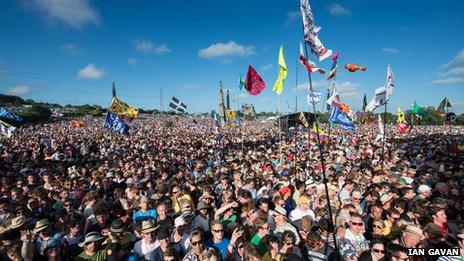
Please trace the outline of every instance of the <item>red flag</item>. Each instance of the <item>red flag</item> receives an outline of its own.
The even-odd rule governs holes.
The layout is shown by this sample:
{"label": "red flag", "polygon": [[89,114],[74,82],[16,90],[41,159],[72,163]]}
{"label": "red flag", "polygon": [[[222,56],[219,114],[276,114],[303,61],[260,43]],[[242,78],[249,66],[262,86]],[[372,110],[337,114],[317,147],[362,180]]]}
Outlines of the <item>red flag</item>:
{"label": "red flag", "polygon": [[265,83],[261,77],[251,65],[249,65],[249,66],[245,81],[245,88],[249,93],[253,95],[257,95],[259,94],[265,89],[266,85]]}
{"label": "red flag", "polygon": [[397,127],[398,128],[398,132],[401,133],[407,133],[407,132],[409,128],[409,126],[405,123],[399,123]]}
{"label": "red flag", "polygon": [[299,60],[302,65],[308,70],[308,72],[312,73],[317,71],[318,72],[321,74],[325,74],[326,73],[324,69],[316,67],[315,63],[311,61],[308,60],[304,55],[303,51],[303,47],[301,43],[300,44],[300,53]]}

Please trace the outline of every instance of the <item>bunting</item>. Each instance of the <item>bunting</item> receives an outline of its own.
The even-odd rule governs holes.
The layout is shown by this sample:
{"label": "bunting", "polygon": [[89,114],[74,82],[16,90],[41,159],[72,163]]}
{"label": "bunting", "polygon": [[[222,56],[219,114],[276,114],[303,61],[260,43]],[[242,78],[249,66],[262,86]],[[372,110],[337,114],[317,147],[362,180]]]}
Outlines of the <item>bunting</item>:
{"label": "bunting", "polygon": [[279,66],[279,70],[278,77],[274,86],[273,91],[276,92],[277,95],[280,95],[283,89],[283,87],[287,74],[287,69],[283,53],[283,46],[281,46],[279,51],[278,62]]}

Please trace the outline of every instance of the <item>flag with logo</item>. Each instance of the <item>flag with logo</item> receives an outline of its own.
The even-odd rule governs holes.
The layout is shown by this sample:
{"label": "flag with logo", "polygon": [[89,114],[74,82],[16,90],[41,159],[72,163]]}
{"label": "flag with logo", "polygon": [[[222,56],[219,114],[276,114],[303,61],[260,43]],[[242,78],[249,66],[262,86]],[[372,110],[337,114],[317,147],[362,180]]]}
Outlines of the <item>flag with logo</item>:
{"label": "flag with logo", "polygon": [[130,128],[128,124],[115,113],[108,111],[106,115],[105,121],[103,127],[111,130],[114,132],[121,134],[127,135],[129,134],[129,130]]}
{"label": "flag with logo", "polygon": [[446,116],[445,115],[448,111],[449,110],[447,109],[452,107],[451,104],[447,98],[444,98],[439,105],[437,109],[438,113],[442,116]]}
{"label": "flag with logo", "polygon": [[128,117],[132,118],[136,118],[138,114],[138,110],[124,102],[113,96],[111,104],[108,110],[111,112],[115,113],[121,117],[119,118],[126,119],[127,116]]}
{"label": "flag with logo", "polygon": [[11,137],[16,129],[17,128],[7,123],[0,120],[0,134],[7,136],[9,138]]}
{"label": "flag with logo", "polygon": [[309,124],[305,116],[304,112],[300,112],[299,117],[300,122],[302,123],[305,128],[308,128],[309,126]]}
{"label": "flag with logo", "polygon": [[320,40],[318,34],[321,28],[314,25],[314,19],[312,11],[309,4],[309,0],[300,0],[300,9],[302,17],[304,30],[304,39],[306,43],[310,48],[312,53],[319,57],[319,62],[332,55],[332,50],[326,49]]}
{"label": "flag with logo", "polygon": [[416,101],[414,101],[414,103],[412,107],[412,113],[417,116],[420,117],[424,116],[425,114],[424,110],[420,107]]}
{"label": "flag with logo", "polygon": [[19,122],[23,121],[22,117],[19,116],[7,109],[3,107],[0,107],[0,118],[12,120],[18,122]]}
{"label": "flag with logo", "polygon": [[273,91],[276,92],[277,95],[280,95],[283,89],[283,87],[287,74],[287,69],[283,53],[283,46],[281,46],[279,51],[278,62],[279,66],[279,70],[278,77],[274,86]]}
{"label": "flag with logo", "polygon": [[245,88],[249,93],[253,95],[257,95],[259,94],[265,89],[266,85],[264,81],[261,77],[251,65],[249,65],[249,66],[245,81]]}
{"label": "flag with logo", "polygon": [[377,108],[384,105],[388,102],[393,91],[394,85],[394,76],[391,68],[390,65],[387,68],[387,76],[386,85],[376,89],[374,96],[366,107],[367,112],[368,111],[373,111]]}
{"label": "flag with logo", "polygon": [[397,110],[397,123],[401,123],[405,121],[405,117],[404,113],[400,107],[398,105]]}
{"label": "flag with logo", "polygon": [[325,74],[327,72],[323,69],[318,67],[317,68],[315,63],[307,59],[304,54],[303,49],[302,43],[300,41],[300,51],[299,62],[306,68],[309,73],[318,72],[321,74]]}
{"label": "flag with logo", "polygon": [[341,126],[343,128],[347,130],[355,131],[355,127],[352,121],[342,110],[337,107],[333,107],[332,112],[330,117],[329,122],[333,124],[337,124]]}
{"label": "flag with logo", "polygon": [[328,75],[327,80],[330,80],[335,77],[338,70],[338,61],[339,53],[338,51],[333,55],[332,56],[332,62],[333,60],[332,66]]}
{"label": "flag with logo", "polygon": [[310,103],[316,105],[317,103],[318,105],[321,99],[322,95],[322,93],[320,92],[312,91],[309,91],[309,94],[307,96],[307,100],[308,104]]}

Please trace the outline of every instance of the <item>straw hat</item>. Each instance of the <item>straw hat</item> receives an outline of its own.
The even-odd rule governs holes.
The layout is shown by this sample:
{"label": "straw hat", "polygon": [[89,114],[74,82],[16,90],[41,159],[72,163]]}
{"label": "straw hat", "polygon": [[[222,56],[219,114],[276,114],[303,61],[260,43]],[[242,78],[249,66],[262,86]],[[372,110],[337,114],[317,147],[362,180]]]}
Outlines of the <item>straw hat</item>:
{"label": "straw hat", "polygon": [[28,219],[23,216],[17,216],[19,217],[12,218],[9,225],[5,227],[0,227],[0,234],[2,234],[11,230],[13,230],[19,228],[29,221],[31,219]]}
{"label": "straw hat", "polygon": [[150,220],[144,220],[146,221],[142,221],[141,229],[140,232],[143,233],[148,233],[153,232],[159,227],[155,226],[155,225],[154,221]]}
{"label": "straw hat", "polygon": [[403,232],[407,232],[416,236],[420,238],[421,240],[423,237],[423,233],[422,229],[419,228],[415,226],[411,225],[407,225],[403,231]]}
{"label": "straw hat", "polygon": [[84,247],[86,244],[99,241],[103,239],[103,237],[101,237],[100,233],[93,231],[95,232],[90,232],[86,234],[84,241],[84,242],[79,243],[80,248],[81,247]]}
{"label": "straw hat", "polygon": [[49,219],[43,218],[45,219],[38,220],[36,223],[35,227],[33,231],[33,233],[39,233],[39,232],[44,230],[50,226],[51,225],[49,221],[47,220]]}

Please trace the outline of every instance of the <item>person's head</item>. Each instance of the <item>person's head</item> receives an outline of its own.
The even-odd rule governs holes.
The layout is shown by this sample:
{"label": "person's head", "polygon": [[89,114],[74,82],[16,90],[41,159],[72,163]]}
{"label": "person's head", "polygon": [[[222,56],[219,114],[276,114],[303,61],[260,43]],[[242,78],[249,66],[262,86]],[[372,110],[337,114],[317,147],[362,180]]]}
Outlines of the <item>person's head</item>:
{"label": "person's head", "polygon": [[384,227],[385,227],[383,221],[380,219],[374,219],[372,222],[372,234],[377,235],[381,235]]}
{"label": "person's head", "polygon": [[257,232],[261,237],[261,238],[269,233],[269,225],[266,219],[260,217],[255,220],[254,224],[256,228]]}
{"label": "person's head", "polygon": [[75,219],[70,219],[66,222],[67,232],[68,234],[75,237],[79,235],[80,233],[80,226],[77,220]]}
{"label": "person's head", "polygon": [[400,213],[395,209],[389,209],[385,211],[387,219],[391,224],[395,224],[400,218]]}
{"label": "person's head", "polygon": [[213,239],[216,241],[218,241],[222,240],[224,235],[224,231],[222,223],[218,220],[213,220],[211,224],[211,231],[213,235]]}
{"label": "person's head", "polygon": [[371,211],[370,209],[371,216],[375,219],[380,219],[382,216],[383,210],[382,205],[378,204],[375,204],[371,206]]}
{"label": "person's head", "polygon": [[387,250],[387,260],[396,261],[408,261],[409,259],[408,252],[407,248],[397,244],[389,244]]}
{"label": "person's head", "polygon": [[104,207],[100,206],[99,206],[95,208],[94,213],[96,219],[98,224],[101,225],[102,225],[106,224],[107,218],[107,211]]}
{"label": "person's head", "polygon": [[161,228],[157,231],[156,236],[156,237],[159,243],[161,248],[167,249],[169,245],[169,241],[170,235],[169,230],[168,232],[167,228]]}
{"label": "person's head", "polygon": [[409,199],[407,200],[412,200],[416,195],[416,194],[412,188],[408,187],[403,187],[405,188],[401,188],[400,191],[404,198]]}
{"label": "person's head", "polygon": [[461,248],[459,249],[464,249],[464,229],[460,229],[462,230],[458,231],[456,238],[458,241],[458,246]]}
{"label": "person's head", "polygon": [[415,226],[411,225],[407,225],[404,229],[403,231],[402,238],[404,245],[409,248],[415,248],[420,242],[423,236],[422,234],[422,230],[419,228]]}
{"label": "person's head", "polygon": [[432,207],[430,210],[430,213],[432,213],[433,222],[440,225],[447,222],[447,218],[445,210],[441,208],[436,207]]}
{"label": "person's head", "polygon": [[277,206],[273,212],[272,215],[276,224],[279,225],[283,225],[285,222],[286,214],[286,210],[284,208]]}
{"label": "person's head", "polygon": [[180,196],[182,192],[179,186],[175,185],[174,184],[171,188],[171,196],[174,197],[178,197]]}
{"label": "person's head", "polygon": [[262,259],[261,255],[258,250],[256,246],[252,244],[248,243],[243,240],[241,240],[240,237],[238,241],[239,241],[237,249],[238,253],[245,258],[242,260],[249,261],[259,261]]}
{"label": "person's head", "polygon": [[191,212],[193,208],[192,206],[192,202],[190,200],[186,199],[183,199],[179,201],[179,203],[181,210],[182,213],[187,212]]}
{"label": "person's head", "polygon": [[160,205],[159,203],[156,209],[157,214],[163,219],[166,218],[167,213],[166,210],[166,205],[164,203],[160,203]]}
{"label": "person's head", "polygon": [[298,198],[298,202],[299,207],[303,212],[309,210],[310,206],[310,199],[309,195],[303,194]]}
{"label": "person's head", "polygon": [[171,248],[167,248],[164,252],[163,255],[164,253],[163,261],[177,261],[178,259],[176,255],[176,254],[175,250]]}
{"label": "person's head", "polygon": [[394,200],[393,199],[391,206],[392,207],[397,210],[400,214],[400,215],[404,213],[407,207],[407,203],[404,199],[398,198]]}
{"label": "person's head", "polygon": [[320,233],[316,232],[311,232],[313,233],[308,233],[306,239],[307,244],[308,244],[311,249],[316,249],[320,248],[323,244],[322,239]]}
{"label": "person's head", "polygon": [[370,248],[372,255],[376,257],[377,261],[378,260],[384,257],[386,252],[385,245],[386,247],[385,239],[382,237],[375,237],[371,240],[370,244]]}
{"label": "person's head", "polygon": [[140,234],[142,235],[142,239],[147,243],[151,244],[151,243],[155,242],[155,233],[156,227],[154,221],[150,220],[146,220],[141,222]]}
{"label": "person's head", "polygon": [[431,189],[428,185],[420,185],[417,190],[417,192],[419,196],[420,197],[424,199],[427,198],[429,198],[431,195],[432,194]]}
{"label": "person's head", "polygon": [[144,196],[142,196],[140,197],[139,208],[143,211],[147,211],[149,208],[149,201],[148,197]]}
{"label": "person's head", "polygon": [[192,231],[189,241],[189,243],[195,253],[201,253],[203,250],[203,236],[201,230],[197,230],[199,229]]}
{"label": "person's head", "polygon": [[359,214],[355,213],[353,213],[350,218],[349,228],[355,235],[360,234],[364,226],[364,223],[362,218]]}
{"label": "person's head", "polygon": [[284,246],[286,247],[290,247],[294,246],[294,245],[296,241],[296,236],[293,232],[289,230],[285,230],[282,235],[282,241]]}
{"label": "person's head", "polygon": [[83,247],[86,252],[95,253],[98,249],[100,245],[102,239],[103,239],[98,232],[90,232],[86,234],[84,241],[81,246],[83,246]]}
{"label": "person's head", "polygon": [[357,204],[359,205],[362,199],[362,196],[360,191],[353,191],[351,197],[352,202],[353,204]]}
{"label": "person's head", "polygon": [[346,181],[345,179],[344,188],[344,189],[350,192],[352,192],[354,188],[354,184],[353,180],[349,179],[347,179]]}

